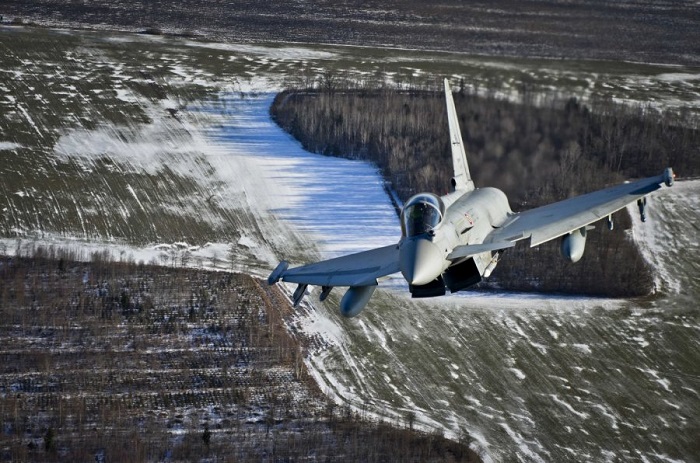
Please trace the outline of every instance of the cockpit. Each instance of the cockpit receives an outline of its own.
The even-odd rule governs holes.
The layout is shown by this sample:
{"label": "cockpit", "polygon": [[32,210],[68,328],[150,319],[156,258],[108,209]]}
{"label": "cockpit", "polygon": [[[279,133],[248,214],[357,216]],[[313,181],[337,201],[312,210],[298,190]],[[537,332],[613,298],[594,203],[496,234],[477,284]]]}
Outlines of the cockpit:
{"label": "cockpit", "polygon": [[441,223],[445,210],[444,204],[438,196],[427,193],[423,193],[414,196],[406,203],[401,213],[401,224],[403,237],[411,237],[429,233]]}

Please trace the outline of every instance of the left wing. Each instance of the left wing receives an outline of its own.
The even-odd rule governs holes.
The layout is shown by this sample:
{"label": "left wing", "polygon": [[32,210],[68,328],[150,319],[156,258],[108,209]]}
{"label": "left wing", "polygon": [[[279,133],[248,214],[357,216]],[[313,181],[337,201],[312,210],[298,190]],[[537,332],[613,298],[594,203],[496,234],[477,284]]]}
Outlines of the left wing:
{"label": "left wing", "polygon": [[399,271],[399,263],[398,244],[387,246],[319,262],[287,270],[286,262],[282,262],[270,276],[267,281],[272,284],[279,280],[306,285],[311,285],[331,287],[336,286],[348,286],[352,287],[376,285],[379,278]]}
{"label": "left wing", "polygon": [[484,243],[507,242],[512,242],[528,238],[532,247],[564,235],[608,216],[629,204],[660,188],[661,184],[672,185],[674,176],[671,168],[667,168],[661,175],[619,185],[522,212],[514,214],[500,227],[485,237]]}

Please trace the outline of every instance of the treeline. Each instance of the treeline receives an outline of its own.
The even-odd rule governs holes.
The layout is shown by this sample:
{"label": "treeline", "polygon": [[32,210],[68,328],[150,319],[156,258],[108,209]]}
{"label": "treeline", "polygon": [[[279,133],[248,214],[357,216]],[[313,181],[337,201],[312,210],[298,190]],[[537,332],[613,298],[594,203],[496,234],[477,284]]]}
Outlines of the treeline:
{"label": "treeline", "polygon": [[[659,113],[642,108],[619,105],[608,100],[595,102],[591,108],[572,98],[566,101],[552,100],[534,105],[534,95],[526,96],[524,103],[514,103],[491,96],[479,96],[459,90],[454,96],[470,167],[478,186],[494,186],[506,192],[515,207],[545,203],[590,191],[624,179],[660,174],[663,168],[670,166],[681,176],[700,176],[700,121],[672,113]],[[307,150],[321,154],[369,160],[377,164],[403,200],[418,191],[447,192],[452,174],[451,159],[444,96],[441,91],[374,89],[343,90],[322,81],[321,89],[288,90],[277,95],[270,111],[278,124],[300,141]]]}
{"label": "treeline", "polygon": [[325,398],[305,369],[303,340],[290,335],[283,321],[293,313],[285,295],[247,275],[161,267],[125,262],[110,262],[104,253],[95,253],[91,263],[74,262],[71,253],[38,247],[31,256],[0,257],[0,441],[0,461],[239,461],[329,459],[352,461],[479,461],[466,442],[453,442],[438,434],[412,431],[409,421],[392,426],[365,419],[345,407],[338,407]]}
{"label": "treeline", "polygon": [[[662,114],[643,108],[618,105],[608,100],[594,102],[590,108],[574,99],[533,102],[535,97],[526,92],[522,102],[514,103],[491,96],[470,95],[462,86],[454,96],[472,175],[477,186],[494,186],[506,192],[515,211],[522,210],[598,189],[625,179],[661,174],[663,167],[671,166],[683,176],[700,175],[700,133],[698,121],[669,113]],[[278,124],[300,141],[307,150],[328,155],[368,160],[377,164],[390,185],[403,200],[420,191],[448,193],[452,169],[444,96],[440,90],[393,90],[385,88],[344,89],[330,76],[323,77],[318,88],[303,88],[279,93],[270,112]],[[634,296],[647,294],[654,288],[650,271],[623,231],[630,226],[627,213],[616,213],[617,227],[612,233],[593,232],[589,236],[586,255],[581,263],[572,266],[558,257],[558,243],[550,243],[533,252],[520,248],[508,253],[489,283],[506,289],[556,291],[609,296]]]}

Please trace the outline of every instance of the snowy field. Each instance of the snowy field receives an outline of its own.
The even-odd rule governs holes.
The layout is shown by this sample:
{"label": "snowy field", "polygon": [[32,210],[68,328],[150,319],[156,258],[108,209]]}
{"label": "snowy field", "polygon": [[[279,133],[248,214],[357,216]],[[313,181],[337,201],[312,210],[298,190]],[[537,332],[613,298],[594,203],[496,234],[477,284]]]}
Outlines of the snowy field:
{"label": "snowy field", "polygon": [[[53,56],[24,47],[32,38],[26,30],[1,31],[9,50],[1,69],[0,166],[1,252],[26,254],[38,246],[69,247],[88,260],[94,252],[159,264],[242,270],[263,277],[283,258],[298,263],[396,242],[399,234],[398,221],[375,168],[367,164],[309,154],[270,120],[268,109],[274,92],[303,71],[345,67],[357,76],[374,73],[371,63],[362,63],[355,49],[210,45],[162,38],[63,33],[65,42]],[[424,301],[409,300],[398,278],[385,282],[361,317],[348,320],[337,315],[338,289],[325,304],[317,303],[316,289],[289,325],[315,340],[306,361],[324,392],[362,413],[403,424],[414,418],[417,427],[440,430],[455,439],[469,434],[486,461],[694,461],[699,453],[700,385],[698,227],[700,220],[700,181],[665,188],[650,200],[647,224],[634,223],[633,234],[658,272],[656,296],[634,301],[476,293]],[[584,70],[574,84],[589,95],[614,84],[629,88],[623,99],[664,102],[662,107],[692,106],[695,73],[669,77],[668,68],[648,68],[641,74],[599,79],[597,69]],[[451,54],[440,63],[408,54],[382,66],[386,80],[455,67],[494,80],[496,64],[460,62]],[[572,69],[565,72],[527,71],[545,87],[577,73]],[[645,98],[631,82],[663,81],[655,97]]]}

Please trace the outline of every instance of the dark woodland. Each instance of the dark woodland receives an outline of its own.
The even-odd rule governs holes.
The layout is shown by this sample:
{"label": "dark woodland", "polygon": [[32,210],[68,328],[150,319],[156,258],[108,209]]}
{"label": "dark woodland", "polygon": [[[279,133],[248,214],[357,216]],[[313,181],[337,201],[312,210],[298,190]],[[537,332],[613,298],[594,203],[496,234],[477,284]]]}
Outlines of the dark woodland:
{"label": "dark woodland", "polygon": [[94,253],[90,263],[76,263],[72,253],[36,248],[31,256],[0,258],[0,461],[301,461],[481,461],[468,447],[469,435],[461,432],[461,442],[450,441],[439,434],[414,431],[412,416],[395,424],[378,423],[328,401],[308,374],[302,357],[319,340],[305,339],[302,334],[290,335],[291,308],[284,294],[251,277],[230,273],[138,265],[132,262],[110,262],[103,253]]}
{"label": "dark woodland", "polygon": [[[668,165],[684,176],[700,175],[700,133],[698,121],[674,114],[656,112],[646,108],[621,106],[609,101],[594,101],[590,107],[573,98],[564,101],[552,100],[535,104],[533,96],[524,91],[523,102],[515,103],[492,97],[468,94],[462,86],[454,96],[472,174],[477,186],[492,186],[502,189],[508,196],[515,212],[588,192],[631,178],[657,175]],[[339,80],[330,75],[324,75],[316,89],[305,88],[286,91],[278,95],[271,109],[272,117],[308,150],[321,154],[367,160],[377,164],[389,185],[403,201],[417,192],[428,191],[444,194],[448,192],[452,170],[444,97],[440,91],[410,90],[400,91],[384,88],[344,89]],[[651,273],[629,237],[630,218],[624,209],[614,215],[616,226],[611,233],[604,224],[589,234],[586,253],[581,262],[572,265],[560,257],[557,240],[531,250],[522,245],[508,251],[489,282],[480,284],[482,288],[570,293],[614,297],[642,296],[654,291]]]}

